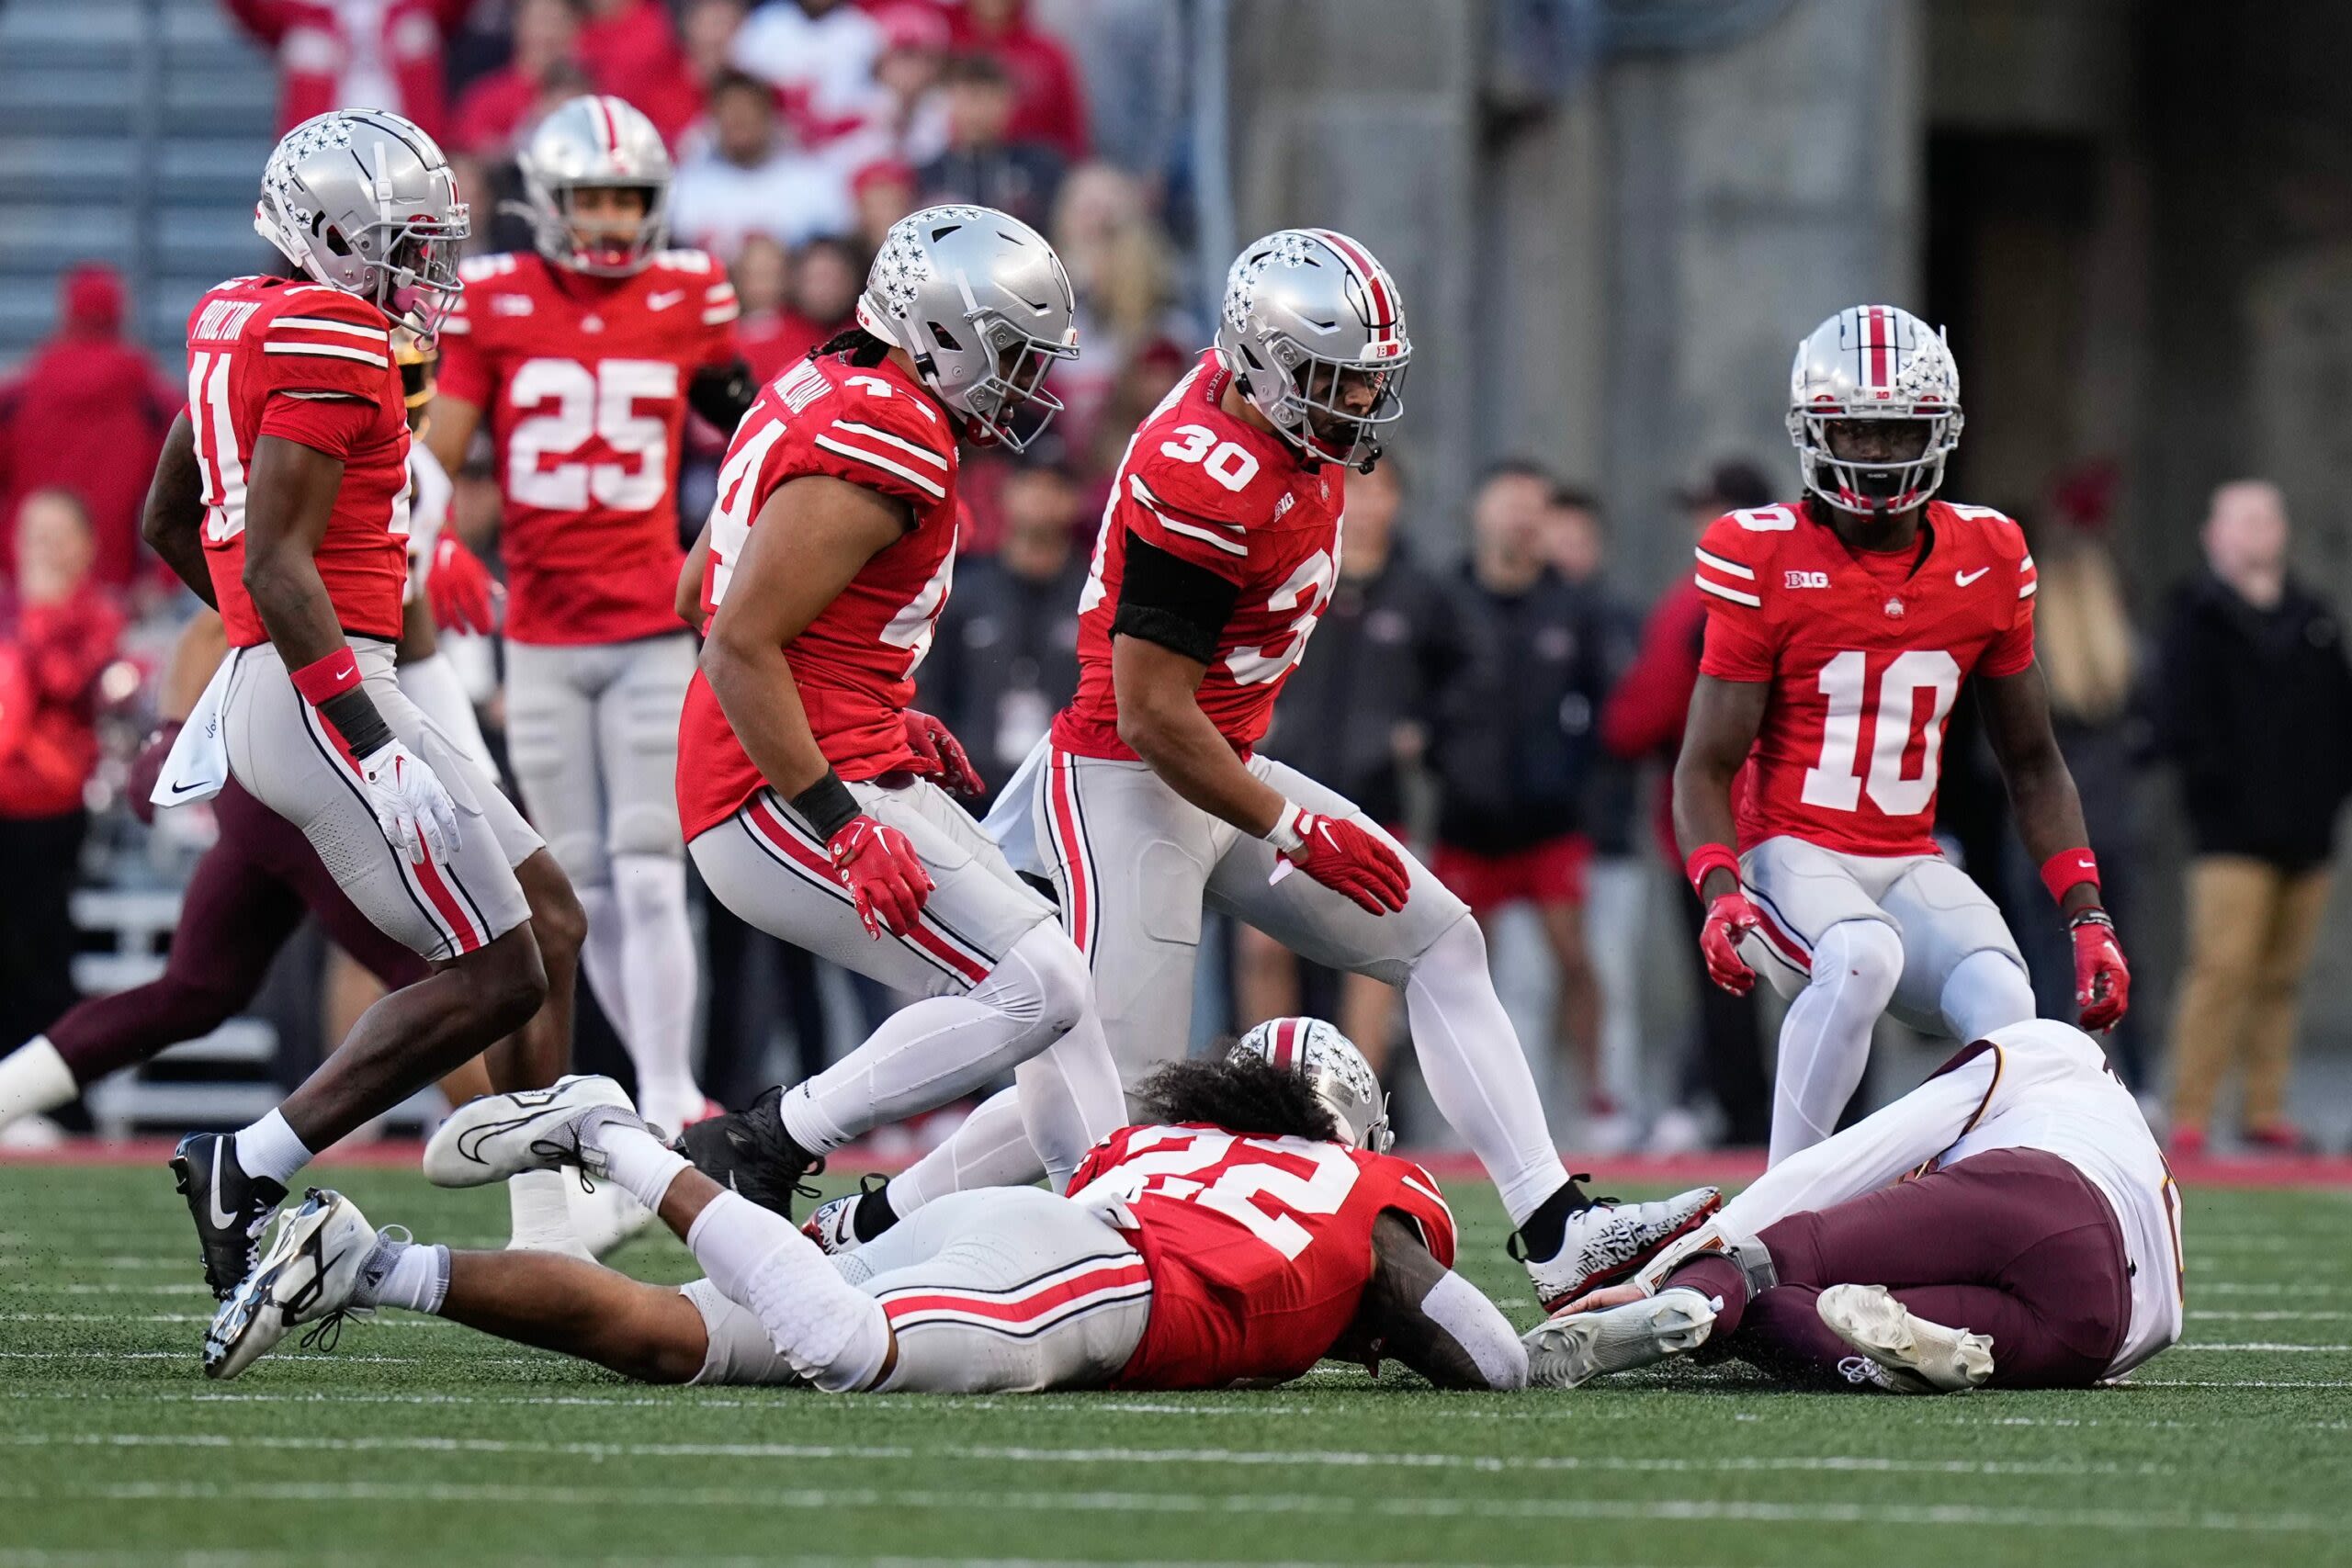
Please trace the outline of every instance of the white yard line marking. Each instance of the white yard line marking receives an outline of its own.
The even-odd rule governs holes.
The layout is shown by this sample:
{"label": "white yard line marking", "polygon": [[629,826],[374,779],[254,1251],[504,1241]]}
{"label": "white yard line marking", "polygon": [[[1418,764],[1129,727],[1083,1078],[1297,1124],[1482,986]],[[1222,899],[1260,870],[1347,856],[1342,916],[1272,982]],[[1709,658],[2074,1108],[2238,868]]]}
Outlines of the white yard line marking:
{"label": "white yard line marking", "polygon": [[2197,1351],[2239,1353],[2352,1353],[2352,1344],[2301,1344],[2277,1342],[2200,1342],[2184,1341],[2174,1347],[2175,1351],[2188,1352]]}
{"label": "white yard line marking", "polygon": [[2228,1310],[2193,1309],[2187,1312],[2187,1317],[2193,1320],[2255,1321],[2263,1322],[2284,1321],[2338,1321],[2352,1318],[2352,1312],[2337,1310]]}
{"label": "white yard line marking", "polygon": [[[1838,1523],[2096,1530],[2143,1536],[2157,1529],[2242,1534],[2337,1534],[2344,1524],[2338,1517],[2279,1512],[2233,1513],[2216,1510],[1999,1507],[1975,1505],[1784,1504],[1696,1497],[1619,1501],[1563,1497],[1508,1499],[1427,1495],[1351,1496],[1117,1491],[1052,1492],[684,1487],[579,1487],[435,1483],[430,1494],[434,1504],[531,1505],[589,1509],[654,1509],[673,1517],[679,1508],[705,1507],[838,1515],[846,1511],[906,1511],[1312,1516],[1546,1520],[1717,1521],[1801,1526]],[[254,1502],[273,1505],[388,1502],[413,1506],[420,1494],[407,1483],[222,1482],[209,1481],[0,1486],[0,1500],[52,1505],[61,1502]]]}
{"label": "white yard line marking", "polygon": [[[1331,1562],[1307,1560],[1173,1560],[1012,1559],[947,1558],[894,1555],[886,1557],[701,1555],[666,1551],[659,1556],[501,1557],[505,1568],[1335,1568]],[[320,1560],[317,1551],[48,1551],[0,1549],[0,1568],[118,1568],[124,1563],[153,1562],[175,1568],[313,1568]],[[1449,1558],[1442,1564],[1398,1563],[1395,1568],[1600,1568],[1598,1564],[1473,1562]],[[413,1568],[414,1556],[354,1554],[338,1548],[334,1560],[341,1564],[382,1563],[390,1568]],[[1613,1560],[1607,1568],[1669,1568],[1668,1564],[1631,1562]],[[1670,1568],[1704,1568],[1702,1564],[1676,1562]]]}
{"label": "white yard line marking", "polygon": [[1571,1472],[1730,1473],[1793,1472],[1955,1475],[2151,1476],[2177,1473],[2172,1464],[2060,1461],[1905,1461],[1875,1456],[1742,1456],[1715,1459],[1642,1458],[1613,1455],[1505,1456],[1352,1450],[1243,1450],[1215,1449],[1046,1448],[1017,1445],[854,1445],[684,1442],[606,1443],[425,1437],[278,1437],[207,1434],[62,1432],[0,1436],[0,1447],[271,1449],[313,1451],[521,1454],[594,1459],[729,1459],[879,1461],[913,1460],[1025,1463],[1268,1467],[1282,1464],[1345,1469],[1457,1470],[1486,1473]]}

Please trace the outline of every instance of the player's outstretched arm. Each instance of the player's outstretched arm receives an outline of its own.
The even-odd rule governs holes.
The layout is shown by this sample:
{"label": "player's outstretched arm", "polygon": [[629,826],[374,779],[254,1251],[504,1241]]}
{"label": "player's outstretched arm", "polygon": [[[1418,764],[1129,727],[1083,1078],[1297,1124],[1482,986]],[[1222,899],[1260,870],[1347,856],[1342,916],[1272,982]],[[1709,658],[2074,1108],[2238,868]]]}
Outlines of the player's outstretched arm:
{"label": "player's outstretched arm", "polygon": [[2018,835],[2066,918],[2075,951],[2078,1015],[2085,1030],[2105,1030],[2121,1020],[2129,1006],[2130,974],[2110,919],[2104,908],[2096,861],[2090,852],[2078,792],[2053,733],[2046,684],[2037,661],[2013,675],[1980,675],[1976,683],[1987,736],[2003,773]]}
{"label": "player's outstretched arm", "polygon": [[643,1283],[597,1264],[546,1252],[451,1252],[448,1287],[438,1315],[506,1340],[577,1358],[639,1381],[667,1384],[688,1382],[701,1371],[707,1358],[707,1334],[699,1310],[675,1288]]}
{"label": "player's outstretched arm", "polygon": [[200,471],[196,454],[193,426],[187,412],[183,409],[167,434],[147,496],[141,520],[141,535],[147,544],[209,607],[217,604],[202,548],[200,531],[205,514]]}
{"label": "player's outstretched arm", "polygon": [[1517,1333],[1495,1304],[1465,1279],[1438,1262],[1411,1224],[1394,1213],[1382,1214],[1374,1227],[1374,1273],[1364,1292],[1350,1341],[1405,1364],[1440,1388],[1508,1391],[1525,1387],[1528,1359]]}

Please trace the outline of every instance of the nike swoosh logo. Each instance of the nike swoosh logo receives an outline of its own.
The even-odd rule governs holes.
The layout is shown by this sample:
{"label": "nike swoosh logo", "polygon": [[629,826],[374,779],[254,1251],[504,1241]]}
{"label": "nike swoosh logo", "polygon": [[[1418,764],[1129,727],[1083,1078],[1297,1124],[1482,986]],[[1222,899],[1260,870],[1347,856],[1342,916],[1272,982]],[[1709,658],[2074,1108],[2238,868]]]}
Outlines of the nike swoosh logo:
{"label": "nike swoosh logo", "polygon": [[175,795],[184,794],[205,786],[200,783],[196,784],[174,784],[169,786],[170,793]]}
{"label": "nike swoosh logo", "polygon": [[646,300],[648,310],[657,311],[663,310],[683,301],[686,296],[684,290],[671,292],[648,294]]}
{"label": "nike swoosh logo", "polygon": [[209,1200],[209,1218],[214,1226],[226,1229],[235,1224],[235,1216],[222,1206],[220,1195],[220,1174],[222,1163],[220,1152],[216,1150],[210,1174]]}
{"label": "nike swoosh logo", "polygon": [[1973,572],[1955,572],[1955,580],[1958,586],[1965,587],[1985,575],[1990,570],[1990,567],[1979,569]]}

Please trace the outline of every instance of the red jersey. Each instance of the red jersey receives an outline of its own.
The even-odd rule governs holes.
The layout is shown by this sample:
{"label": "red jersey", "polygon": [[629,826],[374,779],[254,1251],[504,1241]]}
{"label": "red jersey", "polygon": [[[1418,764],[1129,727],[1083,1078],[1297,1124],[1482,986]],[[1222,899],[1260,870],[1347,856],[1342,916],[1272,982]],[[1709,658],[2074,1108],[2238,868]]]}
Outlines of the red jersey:
{"label": "red jersey", "polygon": [[259,436],[278,436],[336,457],[345,465],[327,526],[313,558],[341,627],[354,635],[396,641],[401,631],[409,496],[407,465],[410,439],[400,375],[390,353],[389,320],[373,304],[332,288],[299,281],[251,276],[225,281],[200,299],[187,321],[188,406],[206,510],[202,543],[230,647],[255,646],[268,637],[242,581],[247,471]]}
{"label": "red jersey", "polygon": [[1149,1319],[1142,1339],[1113,1386],[1159,1389],[1215,1388],[1238,1382],[1294,1379],[1322,1359],[1354,1320],[1363,1291],[1373,1276],[1373,1225],[1384,1212],[1396,1211],[1417,1225],[1432,1256],[1450,1269],[1456,1247],[1455,1224],[1433,1179],[1412,1162],[1330,1142],[1233,1134],[1211,1125],[1125,1127],[1094,1148],[1070,1179],[1072,1196],[1090,1186],[1125,1202],[1137,1223],[1130,1237],[1142,1254],[1153,1286]]}
{"label": "red jersey", "polygon": [[1132,437],[1113,483],[1080,608],[1080,681],[1077,695],[1053,722],[1053,745],[1083,756],[1133,760],[1136,754],[1118,738],[1111,648],[1130,534],[1232,582],[1240,592],[1197,694],[1198,705],[1236,750],[1246,755],[1266,732],[1277,695],[1331,599],[1339,568],[1345,476],[1338,464],[1309,465],[1280,437],[1248,424],[1219,407],[1230,376],[1216,350],[1208,350]]}
{"label": "red jersey", "polygon": [[486,412],[503,502],[500,547],[510,587],[504,634],[528,644],[609,644],[676,631],[673,592],[682,560],[674,487],[690,379],[699,368],[730,361],[737,297],[724,272],[702,251],[659,252],[641,271],[622,279],[594,278],[555,267],[535,253],[474,257],[460,267],[468,287],[442,329],[439,389]]}
{"label": "red jersey", "polygon": [[1930,502],[1917,548],[1895,553],[1851,550],[1800,502],[1730,513],[1710,525],[1698,547],[1696,581],[1709,611],[1701,672],[1726,681],[1771,682],[1770,700],[1752,753],[1734,786],[1740,849],[1784,834],[1840,852],[1883,857],[1930,853],[1943,735],[1961,682],[1972,673],[2008,677],[2032,665],[2035,570],[2018,525],[1996,510]]}
{"label": "red jersey", "polygon": [[[718,479],[702,597],[706,618],[723,601],[732,570],[767,500],[787,480],[814,474],[840,479],[907,503],[915,525],[865,563],[842,592],[786,648],[796,687],[819,747],[842,779],[857,781],[915,766],[900,715],[914,694],[913,674],[928,650],[952,584],[958,526],[956,437],[949,416],[931,393],[888,361],[863,369],[836,355],[801,362],[766,386],[733,435]],[[677,781],[683,829],[687,840],[733,815],[763,783],[736,738],[706,679],[697,671],[689,687],[681,721]]]}

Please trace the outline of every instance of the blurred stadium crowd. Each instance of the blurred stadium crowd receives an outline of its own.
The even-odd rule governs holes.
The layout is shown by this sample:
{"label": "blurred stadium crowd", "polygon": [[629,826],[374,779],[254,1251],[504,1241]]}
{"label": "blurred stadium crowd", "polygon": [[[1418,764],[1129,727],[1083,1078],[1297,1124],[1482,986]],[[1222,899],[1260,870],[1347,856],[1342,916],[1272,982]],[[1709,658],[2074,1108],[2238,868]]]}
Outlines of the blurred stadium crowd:
{"label": "blurred stadium crowd", "polygon": [[[1069,412],[1046,444],[966,470],[973,525],[922,694],[993,781],[1009,775],[1075,687],[1078,597],[1106,487],[1125,440],[1208,339],[1190,200],[1182,38],[1161,0],[223,0],[279,63],[283,124],[342,104],[382,103],[442,137],[477,214],[475,251],[529,247],[528,228],[496,209],[517,190],[513,152],[545,110],[583,90],[625,96],[659,126],[676,158],[672,243],[707,248],[730,269],[743,305],[741,346],[766,378],[844,325],[876,239],[917,205],[968,199],[1011,210],[1048,234],[1077,287],[1083,357],[1054,377]],[[1537,454],[1492,465],[1463,502],[1424,495],[1395,459],[1351,485],[1342,581],[1265,747],[1398,827],[1476,910],[1521,932],[1496,951],[1503,992],[1530,1007],[1570,1142],[1594,1151],[1763,1143],[1770,1097],[1757,1003],[1713,990],[1690,955],[1702,911],[1680,881],[1663,793],[1696,671],[1703,613],[1688,581],[1644,605],[1611,578],[1612,530],[1701,528],[1721,511],[1783,499],[1795,475],[1780,454],[1727,454],[1679,492],[1682,516],[1617,517]],[[2287,575],[2284,502],[2259,480],[2223,487],[2205,525],[2207,570],[2183,585],[2165,624],[2135,626],[2105,536],[2112,476],[2088,468],[2056,486],[2028,523],[2042,577],[2037,633],[2064,742],[2120,919],[2175,889],[2143,886],[2132,778],[2151,765],[2178,769],[2195,849],[2184,893],[2189,947],[2172,1027],[2134,1013],[2109,1049],[2143,1098],[2164,1094],[2177,1147],[2241,1134],[2258,1149],[2300,1146],[2285,1089],[2301,987],[2327,897],[2335,815],[2352,780],[2352,682],[2332,607]],[[27,1039],[74,1000],[75,887],[170,885],[202,836],[199,807],[172,813],[153,834],[130,820],[123,781],[151,710],[153,667],[191,604],[138,540],[137,516],[154,454],[182,400],[172,375],[129,341],[121,282],[95,264],[63,278],[54,335],[0,386],[0,513],[10,532],[0,587],[0,854],[16,895],[0,905],[0,1048]],[[725,1101],[810,1070],[891,999],[746,928],[707,899],[704,1085]],[[1951,852],[2000,901],[2056,1017],[2073,1018],[2066,942],[2033,869],[2005,829],[1997,779],[1961,706],[1942,802]],[[1234,934],[1197,1015],[1213,1033],[1288,1012],[1322,1011],[1385,1066],[1403,1026],[1386,986],[1307,970],[1254,931]],[[363,980],[335,964],[328,998],[277,998],[280,1043],[300,1059],[365,1002]],[[690,535],[706,511],[724,434],[703,428],[686,458],[680,511]],[[460,476],[456,525],[480,538],[495,518],[497,490],[480,470]],[[497,744],[496,649],[474,638],[475,692]],[[2242,1071],[2236,1122],[2213,1124],[2223,1081]]]}

